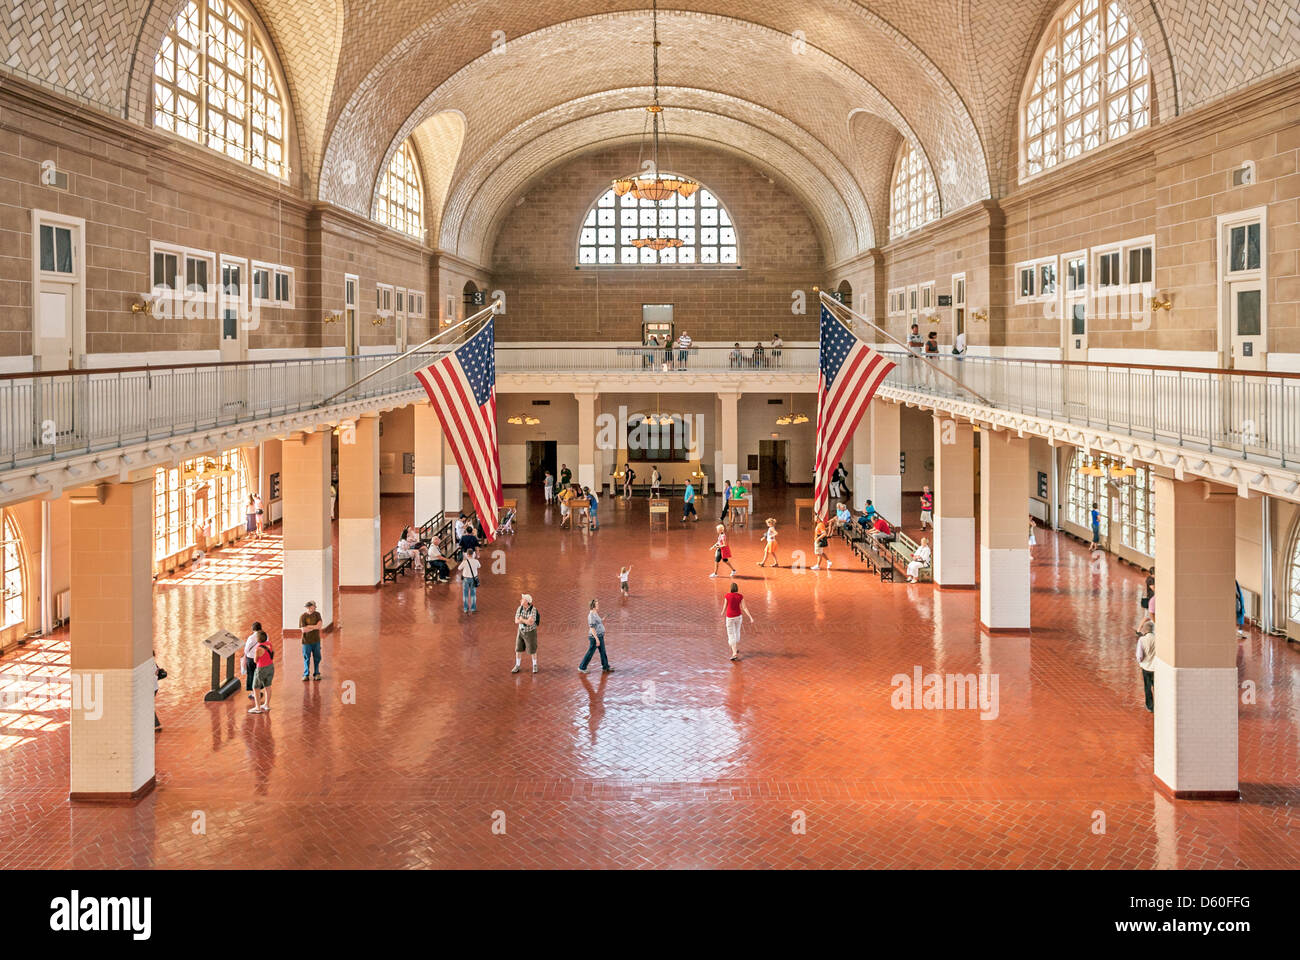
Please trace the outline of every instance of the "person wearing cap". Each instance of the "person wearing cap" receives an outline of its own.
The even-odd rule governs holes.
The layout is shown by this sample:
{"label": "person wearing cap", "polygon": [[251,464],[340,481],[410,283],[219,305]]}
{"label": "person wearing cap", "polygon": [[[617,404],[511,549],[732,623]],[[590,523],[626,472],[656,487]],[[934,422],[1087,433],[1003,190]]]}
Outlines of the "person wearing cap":
{"label": "person wearing cap", "polygon": [[[308,601],[305,606],[305,612],[300,615],[300,627],[302,634],[302,647],[304,667],[303,681],[310,679],[317,681],[321,679],[320,669],[321,655],[320,630],[319,626],[323,618],[317,610],[315,601]],[[310,669],[314,660],[314,672]]]}

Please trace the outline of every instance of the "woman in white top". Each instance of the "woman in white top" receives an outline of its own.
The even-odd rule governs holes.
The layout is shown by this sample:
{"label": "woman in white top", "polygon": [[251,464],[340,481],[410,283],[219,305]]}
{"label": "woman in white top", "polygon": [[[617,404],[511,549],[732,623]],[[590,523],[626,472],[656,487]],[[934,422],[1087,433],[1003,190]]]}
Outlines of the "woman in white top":
{"label": "woman in white top", "polygon": [[394,550],[394,554],[397,559],[412,559],[413,555],[413,545],[408,528],[404,528],[401,536]]}
{"label": "woman in white top", "polygon": [[907,579],[909,583],[915,583],[920,570],[931,563],[932,553],[927,538],[922,538],[921,542],[907,566]]}
{"label": "woman in white top", "polygon": [[655,498],[659,498],[660,486],[662,478],[657,466],[652,469],[651,480],[651,496]]}
{"label": "woman in white top", "polygon": [[259,635],[262,631],[262,626],[260,622],[253,622],[252,627],[252,632],[246,639],[240,664],[240,675],[246,677],[246,686],[248,699],[254,699],[253,684],[256,667],[256,649],[259,639]]}
{"label": "woman in white top", "polygon": [[476,612],[476,594],[481,563],[477,558],[475,549],[467,550],[458,568],[461,576],[463,612]]}

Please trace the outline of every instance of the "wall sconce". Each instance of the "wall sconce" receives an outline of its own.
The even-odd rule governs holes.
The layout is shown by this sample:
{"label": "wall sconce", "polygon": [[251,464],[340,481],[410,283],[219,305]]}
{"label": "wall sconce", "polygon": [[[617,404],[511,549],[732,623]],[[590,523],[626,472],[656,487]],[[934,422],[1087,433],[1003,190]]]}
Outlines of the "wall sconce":
{"label": "wall sconce", "polygon": [[373,326],[380,326],[384,324],[386,318],[382,315],[377,315],[371,318],[371,322]]}
{"label": "wall sconce", "polygon": [[936,324],[940,323],[940,318],[938,314],[931,314],[925,318],[929,324]]}
{"label": "wall sconce", "polygon": [[340,313],[336,312],[328,313],[328,312],[323,315],[323,323],[334,323],[339,321],[341,317]]}
{"label": "wall sconce", "polygon": [[989,315],[986,308],[972,312],[971,317],[972,320],[983,322],[987,322],[989,318]]}
{"label": "wall sconce", "polygon": [[149,316],[153,316],[153,302],[142,298],[132,303],[131,308],[131,313],[143,313]]}
{"label": "wall sconce", "polygon": [[1172,306],[1172,302],[1171,298],[1167,296],[1163,299],[1157,296],[1152,296],[1150,303],[1153,314],[1160,310],[1170,310]]}

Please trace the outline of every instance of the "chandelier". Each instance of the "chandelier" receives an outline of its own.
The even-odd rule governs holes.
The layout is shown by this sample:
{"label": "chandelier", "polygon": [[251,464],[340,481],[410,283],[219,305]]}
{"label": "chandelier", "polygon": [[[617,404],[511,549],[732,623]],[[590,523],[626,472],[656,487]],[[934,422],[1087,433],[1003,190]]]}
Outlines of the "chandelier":
{"label": "chandelier", "polygon": [[515,425],[526,425],[531,426],[539,424],[540,420],[536,417],[523,415],[514,415],[507,418],[507,423]]}
{"label": "chandelier", "polygon": [[809,417],[801,412],[793,411],[793,396],[791,393],[790,400],[791,412],[783,414],[776,419],[776,424],[780,426],[799,425],[809,422]]}
{"label": "chandelier", "polygon": [[210,456],[194,461],[195,467],[183,469],[180,475],[183,482],[201,485],[214,479],[229,477],[235,475],[236,471],[226,464],[220,464]]}
{"label": "chandelier", "polygon": [[[699,183],[688,178],[662,175],[660,171],[659,154],[661,127],[666,146],[667,132],[663,106],[659,102],[659,42],[657,30],[657,0],[652,1],[652,19],[653,102],[646,107],[647,115],[638,156],[638,174],[623,176],[612,181],[613,192],[620,197],[630,195],[637,199],[659,204],[675,195],[687,200],[699,190]],[[650,248],[657,251],[684,245],[679,237],[646,236],[633,239],[630,243],[639,248]],[[648,141],[651,159],[644,161]]]}

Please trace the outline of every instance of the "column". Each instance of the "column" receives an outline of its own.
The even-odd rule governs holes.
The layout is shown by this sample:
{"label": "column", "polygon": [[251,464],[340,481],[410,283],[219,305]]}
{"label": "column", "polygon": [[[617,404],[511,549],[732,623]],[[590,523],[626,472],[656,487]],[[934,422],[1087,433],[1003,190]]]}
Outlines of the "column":
{"label": "column", "polygon": [[441,438],[441,455],[443,475],[444,513],[453,516],[463,511],[465,507],[462,485],[462,477],[459,465],[456,461],[454,453],[447,441],[444,433]]}
{"label": "column", "polygon": [[128,483],[104,484],[72,494],[71,525],[77,534],[71,538],[71,621],[70,800],[134,799],[150,791],[155,783],[153,709],[154,690],[152,569],[153,545],[153,477]]}
{"label": "column", "polygon": [[443,433],[441,423],[432,405],[426,401],[414,404],[414,512],[413,521],[416,526],[424,523],[444,509],[443,488]]}
{"label": "column", "polygon": [[339,585],[341,591],[349,589],[373,589],[382,582],[381,560],[382,556],[379,469],[379,418],[375,415],[363,415],[357,419],[354,429],[345,424],[340,436],[339,457]]}
{"label": "column", "polygon": [[853,457],[852,472],[853,508],[858,509],[864,508],[866,499],[872,498],[871,489],[871,451],[872,437],[870,408],[861,419],[854,433],[852,443]]}
{"label": "column", "polygon": [[578,403],[578,455],[577,474],[578,482],[583,486],[597,490],[596,458],[595,453],[595,402],[598,394],[592,392],[574,393]]}
{"label": "column", "polygon": [[1154,774],[1157,784],[1179,798],[1236,798],[1238,794],[1238,716],[1235,624],[1236,492],[1204,481],[1180,481],[1157,476],[1155,482],[1156,571],[1156,640],[1154,746]]}
{"label": "column", "polygon": [[871,440],[872,498],[875,507],[893,526],[902,522],[900,459],[901,443],[900,435],[901,407],[875,397],[870,404],[867,415],[871,418]]}
{"label": "column", "polygon": [[740,473],[739,456],[738,411],[739,392],[718,393],[720,404],[720,448],[722,452],[721,470],[717,486],[720,491],[727,480],[738,482]]}
{"label": "column", "polygon": [[330,470],[331,429],[298,434],[282,443],[283,555],[282,602],[282,627],[286,637],[299,637],[299,618],[307,601],[314,601],[322,618],[322,630],[332,625],[332,579],[333,557],[328,490]]}
{"label": "column", "polygon": [[974,453],[972,425],[936,416],[934,420],[934,491],[935,495],[933,561],[933,579],[939,586],[973,586],[976,581],[974,491]]}
{"label": "column", "polygon": [[[1030,626],[1030,583],[1027,535],[1029,487],[1029,441],[1010,432],[985,430],[981,433],[980,558],[980,624],[990,630],[1026,631]],[[936,499],[945,497],[941,488]]]}

